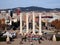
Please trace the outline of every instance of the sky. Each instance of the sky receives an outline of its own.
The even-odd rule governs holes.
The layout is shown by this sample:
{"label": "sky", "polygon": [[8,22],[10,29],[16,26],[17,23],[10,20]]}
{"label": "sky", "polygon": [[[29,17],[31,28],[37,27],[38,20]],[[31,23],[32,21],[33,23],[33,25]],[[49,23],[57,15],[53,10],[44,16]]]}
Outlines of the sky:
{"label": "sky", "polygon": [[60,8],[60,0],[0,0],[0,9],[5,9],[10,8],[21,7],[25,7],[34,6],[47,8]]}

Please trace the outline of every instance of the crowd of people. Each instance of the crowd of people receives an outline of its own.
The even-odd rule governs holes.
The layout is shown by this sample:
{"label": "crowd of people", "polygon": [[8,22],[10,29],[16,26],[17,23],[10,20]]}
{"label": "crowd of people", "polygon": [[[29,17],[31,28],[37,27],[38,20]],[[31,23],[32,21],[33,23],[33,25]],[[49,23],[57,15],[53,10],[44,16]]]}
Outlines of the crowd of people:
{"label": "crowd of people", "polygon": [[[43,32],[42,33],[44,34],[40,35],[39,36],[38,32],[34,32],[36,33],[34,35],[32,31],[28,33],[25,33],[19,34],[19,30],[5,30],[7,31],[3,31],[0,35],[0,39],[4,39],[9,45],[11,42],[12,41],[15,39],[19,39],[17,38],[21,39],[19,40],[19,44],[25,44],[23,43],[28,42],[32,45],[34,45],[33,41],[34,43],[34,41],[40,43],[38,44],[42,43],[41,40],[44,41],[44,39],[50,40],[52,37],[51,33],[50,35],[49,35]],[[16,33],[16,31],[17,31],[17,32]],[[7,40],[6,41],[6,39],[7,39]]]}
{"label": "crowd of people", "polygon": [[39,45],[41,42],[40,40],[43,40],[42,36],[41,36],[36,33],[36,34],[35,36],[32,32],[28,34],[24,34],[24,32],[22,35],[20,34],[21,37],[20,44],[25,44],[23,43],[27,41],[32,45],[33,45],[33,41],[38,41]]}

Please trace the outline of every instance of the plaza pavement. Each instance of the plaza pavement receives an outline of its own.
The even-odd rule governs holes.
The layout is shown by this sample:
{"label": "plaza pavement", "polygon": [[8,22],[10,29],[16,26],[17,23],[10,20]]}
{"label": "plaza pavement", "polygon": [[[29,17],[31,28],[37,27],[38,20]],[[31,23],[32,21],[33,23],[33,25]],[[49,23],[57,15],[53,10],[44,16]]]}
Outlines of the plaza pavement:
{"label": "plaza pavement", "polygon": [[[45,38],[43,42],[42,39],[40,44],[37,42],[39,41],[33,41],[33,45],[56,45],[60,45],[60,41],[53,41],[45,40]],[[23,43],[24,44],[20,44],[20,41],[21,37],[20,39],[18,34],[18,38],[14,39],[15,40],[10,43],[12,44],[8,44],[5,42],[0,42],[0,45],[30,45],[30,41],[29,43],[28,41]],[[15,31],[18,32],[20,31]]]}
{"label": "plaza pavement", "polygon": [[[60,41],[54,41],[44,40],[43,42],[42,40],[40,44],[36,41],[33,41],[33,44],[35,45],[60,45]],[[0,45],[30,45],[30,43],[28,41],[23,43],[24,44],[19,44],[20,42],[20,38],[15,38],[17,39],[13,39],[15,40],[10,43],[12,44],[8,44],[5,42],[0,42]]]}

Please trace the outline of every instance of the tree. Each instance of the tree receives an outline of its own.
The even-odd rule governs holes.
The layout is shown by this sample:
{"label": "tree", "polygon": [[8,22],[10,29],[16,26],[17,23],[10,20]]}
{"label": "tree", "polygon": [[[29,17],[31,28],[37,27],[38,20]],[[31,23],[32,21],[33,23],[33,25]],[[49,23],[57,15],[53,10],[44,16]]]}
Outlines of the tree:
{"label": "tree", "polygon": [[0,30],[5,30],[5,19],[3,18],[4,19],[0,19]]}
{"label": "tree", "polygon": [[54,25],[55,29],[56,27],[55,33],[58,33],[60,30],[60,20],[57,19],[53,21],[52,20],[51,24]]}
{"label": "tree", "polygon": [[60,20],[57,19],[51,22],[51,24],[56,28],[55,32],[54,30],[53,41],[56,41],[56,36],[54,35],[59,33],[57,32],[60,32]]}

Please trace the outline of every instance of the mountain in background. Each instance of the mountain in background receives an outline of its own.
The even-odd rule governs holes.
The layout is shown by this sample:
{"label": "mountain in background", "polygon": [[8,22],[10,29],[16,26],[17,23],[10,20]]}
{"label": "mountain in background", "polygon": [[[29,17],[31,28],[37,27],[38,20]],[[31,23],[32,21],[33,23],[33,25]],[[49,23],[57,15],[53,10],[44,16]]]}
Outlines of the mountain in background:
{"label": "mountain in background", "polygon": [[31,7],[19,7],[15,8],[5,9],[0,9],[0,11],[4,10],[5,11],[11,10],[16,11],[17,8],[21,8],[20,9],[22,12],[24,11],[28,11],[26,12],[31,11],[40,11],[38,12],[47,11],[45,12],[54,11],[60,11],[60,8],[53,8],[55,9],[47,8],[39,7],[33,6],[29,6]]}

